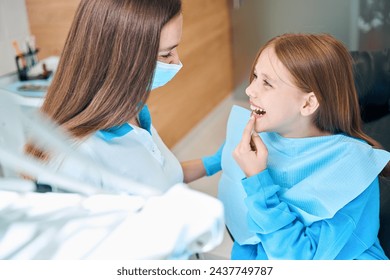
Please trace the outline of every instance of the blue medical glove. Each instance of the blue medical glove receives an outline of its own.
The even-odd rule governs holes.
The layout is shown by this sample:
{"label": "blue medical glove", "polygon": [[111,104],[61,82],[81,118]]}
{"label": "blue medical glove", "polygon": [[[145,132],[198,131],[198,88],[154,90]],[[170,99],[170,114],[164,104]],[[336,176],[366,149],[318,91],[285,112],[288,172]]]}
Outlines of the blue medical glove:
{"label": "blue medical glove", "polygon": [[223,148],[225,143],[223,143],[218,150],[214,155],[202,157],[201,159],[203,163],[204,167],[206,171],[207,176],[211,176],[220,171],[221,171],[221,157]]}

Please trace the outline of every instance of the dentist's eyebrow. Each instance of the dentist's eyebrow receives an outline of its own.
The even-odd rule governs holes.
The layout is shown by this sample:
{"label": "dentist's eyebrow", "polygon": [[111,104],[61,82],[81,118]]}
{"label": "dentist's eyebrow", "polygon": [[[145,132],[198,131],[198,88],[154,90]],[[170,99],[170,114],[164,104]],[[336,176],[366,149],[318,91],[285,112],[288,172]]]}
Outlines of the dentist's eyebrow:
{"label": "dentist's eyebrow", "polygon": [[176,44],[170,47],[164,48],[166,49],[159,50],[159,52],[165,52],[170,51],[178,46],[180,44]]}

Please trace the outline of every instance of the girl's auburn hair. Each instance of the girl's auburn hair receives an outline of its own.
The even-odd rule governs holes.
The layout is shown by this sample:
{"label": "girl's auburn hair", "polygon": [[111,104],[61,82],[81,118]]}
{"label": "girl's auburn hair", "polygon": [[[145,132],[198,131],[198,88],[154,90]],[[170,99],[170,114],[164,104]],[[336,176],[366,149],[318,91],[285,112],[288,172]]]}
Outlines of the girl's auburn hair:
{"label": "girl's auburn hair", "polygon": [[[300,88],[303,92],[313,92],[316,96],[320,104],[313,119],[314,124],[321,130],[332,133],[343,133],[355,138],[362,139],[375,148],[382,149],[384,148],[374,139],[362,131],[362,122],[357,92],[355,86],[353,70],[353,60],[348,50],[344,45],[329,34],[292,34],[290,33],[275,37],[266,43],[259,51],[252,67],[253,74],[256,62],[263,50],[268,47],[272,47],[278,58],[290,73],[294,80],[296,86]],[[380,174],[384,176],[390,176],[390,164],[389,162]]]}

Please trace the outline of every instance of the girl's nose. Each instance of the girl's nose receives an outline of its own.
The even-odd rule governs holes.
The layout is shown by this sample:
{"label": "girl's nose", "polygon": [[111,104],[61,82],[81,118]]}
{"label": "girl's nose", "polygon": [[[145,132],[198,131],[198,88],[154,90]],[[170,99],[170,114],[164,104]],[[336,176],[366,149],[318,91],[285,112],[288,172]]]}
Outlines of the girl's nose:
{"label": "girl's nose", "polygon": [[255,98],[256,96],[253,91],[251,85],[252,87],[252,82],[246,89],[245,91],[246,95],[250,98]]}

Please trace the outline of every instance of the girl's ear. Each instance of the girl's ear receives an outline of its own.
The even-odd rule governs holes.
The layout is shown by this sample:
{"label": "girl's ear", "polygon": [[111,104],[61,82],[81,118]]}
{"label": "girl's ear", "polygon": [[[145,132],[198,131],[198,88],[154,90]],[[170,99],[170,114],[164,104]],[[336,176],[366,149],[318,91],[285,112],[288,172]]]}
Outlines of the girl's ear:
{"label": "girl's ear", "polygon": [[301,112],[302,116],[309,116],[313,114],[318,108],[319,107],[319,103],[316,96],[313,92],[309,92],[311,93],[307,93],[305,97],[303,106],[301,108]]}

